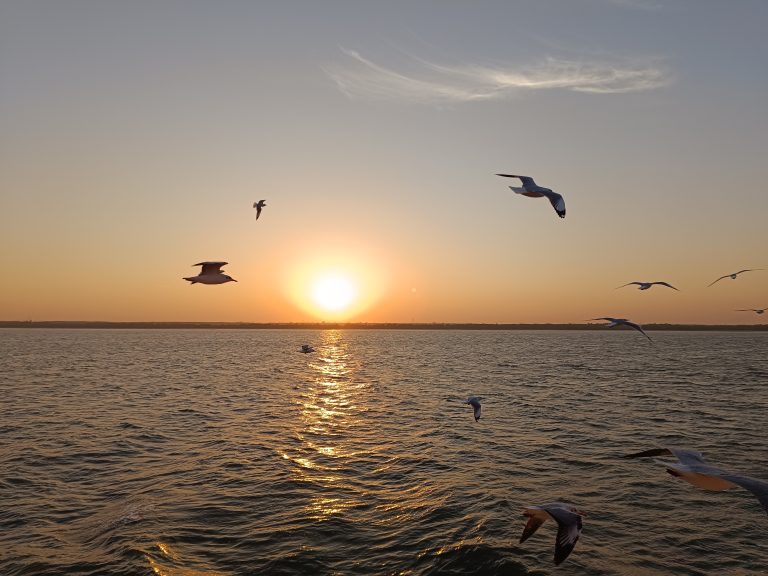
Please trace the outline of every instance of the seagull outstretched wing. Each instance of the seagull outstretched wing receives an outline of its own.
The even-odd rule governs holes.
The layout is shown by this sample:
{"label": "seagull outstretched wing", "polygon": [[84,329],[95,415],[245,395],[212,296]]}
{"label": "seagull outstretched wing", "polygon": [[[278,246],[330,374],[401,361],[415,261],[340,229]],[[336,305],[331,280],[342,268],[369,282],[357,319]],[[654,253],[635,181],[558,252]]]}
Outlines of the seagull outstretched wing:
{"label": "seagull outstretched wing", "polygon": [[560,218],[565,218],[566,213],[565,204],[563,197],[559,194],[555,192],[550,190],[546,191],[543,189],[538,190],[548,198],[551,204],[556,212]]}
{"label": "seagull outstretched wing", "polygon": [[196,264],[193,266],[203,266],[199,275],[223,274],[221,267],[228,264],[226,262],[203,262]]}

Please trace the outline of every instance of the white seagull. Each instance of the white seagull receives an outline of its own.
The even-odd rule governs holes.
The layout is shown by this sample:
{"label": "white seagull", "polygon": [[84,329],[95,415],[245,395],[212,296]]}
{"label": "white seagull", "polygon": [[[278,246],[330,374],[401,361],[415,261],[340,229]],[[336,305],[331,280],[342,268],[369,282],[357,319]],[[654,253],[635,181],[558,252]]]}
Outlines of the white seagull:
{"label": "white seagull", "polygon": [[562,563],[572,551],[582,531],[582,518],[584,514],[572,506],[561,502],[556,502],[547,504],[525,508],[522,514],[528,518],[526,525],[520,539],[521,544],[527,539],[550,517],[558,523],[558,531],[556,536],[554,560],[555,565]]}
{"label": "white seagull", "polygon": [[225,265],[227,265],[227,262],[203,262],[192,265],[195,266],[202,266],[200,273],[196,276],[182,278],[193,284],[197,283],[213,285],[218,284],[222,284],[228,282],[238,282],[231,277],[223,273],[223,272],[220,268]]}
{"label": "white seagull", "polygon": [[263,207],[266,206],[265,200],[262,199],[257,202],[254,203],[253,206],[256,210],[256,219],[257,221],[261,213]]}
{"label": "white seagull", "polygon": [[634,329],[638,331],[645,336],[648,340],[652,342],[652,340],[644,331],[641,326],[637,324],[626,319],[607,317],[603,317],[599,318],[593,318],[589,320],[604,320],[610,323],[604,326],[611,328],[620,325],[624,325]]}
{"label": "white seagull", "polygon": [[738,309],[735,311],[743,311],[747,312],[751,311],[756,313],[756,314],[760,315],[764,314],[767,309],[768,311],[768,308],[764,308],[762,309]]}
{"label": "white seagull", "polygon": [[474,412],[473,411],[475,422],[479,420],[481,416],[481,406],[479,397],[471,397],[464,401],[464,404],[472,405]]}
{"label": "white seagull", "polygon": [[656,448],[624,456],[626,458],[650,457],[662,455],[673,455],[678,461],[673,463],[656,461],[666,467],[667,472],[688,482],[701,489],[713,491],[722,491],[734,488],[741,487],[749,491],[758,499],[764,510],[768,513],[768,483],[749,477],[730,473],[710,465],[705,462],[701,453],[693,450],[670,448]]}
{"label": "white seagull", "polygon": [[647,290],[654,285],[660,285],[668,287],[680,291],[670,284],[666,282],[658,281],[652,282],[648,282],[634,281],[618,287],[616,289],[624,287],[631,285],[638,285],[640,290]]}
{"label": "white seagull", "polygon": [[315,350],[312,346],[307,344],[303,344],[300,349],[300,352],[305,353],[310,353],[315,352]]}
{"label": "white seagull", "polygon": [[560,218],[565,218],[566,211],[564,199],[561,195],[549,189],[537,185],[531,177],[525,176],[506,174],[495,174],[504,177],[519,178],[522,182],[522,188],[510,186],[510,189],[516,193],[531,197],[547,197]]}
{"label": "white seagull", "polygon": [[739,274],[750,271],[762,270],[764,269],[744,269],[734,273],[725,275],[720,277],[708,285],[709,288],[711,286],[723,279],[730,277],[730,278],[735,280]]}

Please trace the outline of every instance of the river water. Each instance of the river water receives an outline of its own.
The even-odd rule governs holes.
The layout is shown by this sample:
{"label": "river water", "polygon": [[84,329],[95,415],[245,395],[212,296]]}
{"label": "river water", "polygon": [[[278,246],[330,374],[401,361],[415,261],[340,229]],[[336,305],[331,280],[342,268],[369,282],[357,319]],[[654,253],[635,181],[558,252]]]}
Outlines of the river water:
{"label": "river water", "polygon": [[[289,330],[194,330],[2,329],[0,337],[0,575],[46,574],[199,576],[261,574],[470,574],[653,575],[768,574],[768,516],[749,491],[705,492],[675,478],[651,460],[625,460],[621,455],[657,446],[698,448],[716,466],[768,481],[768,333],[653,332],[654,345],[633,331]],[[584,511],[584,531],[571,556],[557,568],[552,563],[556,525],[549,521],[520,546],[523,506],[564,499]],[[464,398],[482,396],[483,417],[476,423]],[[317,348],[314,354],[298,353],[304,342]]]}

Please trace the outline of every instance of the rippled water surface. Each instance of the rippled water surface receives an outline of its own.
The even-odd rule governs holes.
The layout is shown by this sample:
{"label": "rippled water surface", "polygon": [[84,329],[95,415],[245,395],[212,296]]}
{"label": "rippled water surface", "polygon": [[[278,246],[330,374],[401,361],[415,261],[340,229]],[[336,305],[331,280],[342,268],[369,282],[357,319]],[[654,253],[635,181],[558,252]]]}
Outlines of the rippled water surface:
{"label": "rippled water surface", "polygon": [[[621,454],[661,445],[697,448],[720,467],[768,480],[768,333],[654,332],[654,346],[634,332],[299,330],[86,330],[0,329],[0,575],[86,574],[187,576],[253,574],[622,574],[768,574],[768,517],[748,491],[703,492],[669,475],[651,460],[623,460]],[[558,500],[570,501],[585,511],[584,532],[572,555],[557,568],[552,563],[556,526],[550,521],[521,546],[522,506]],[[483,397],[483,417],[477,424],[463,401],[470,394]],[[297,352],[301,343],[313,343],[317,352],[306,355]]]}

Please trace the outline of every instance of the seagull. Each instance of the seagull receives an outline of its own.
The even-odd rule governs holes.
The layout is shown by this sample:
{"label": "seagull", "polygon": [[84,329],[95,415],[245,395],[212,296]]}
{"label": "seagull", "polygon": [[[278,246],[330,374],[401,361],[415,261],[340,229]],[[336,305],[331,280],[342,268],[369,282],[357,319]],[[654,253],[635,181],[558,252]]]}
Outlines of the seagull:
{"label": "seagull", "polygon": [[739,274],[750,271],[762,270],[764,269],[744,269],[734,273],[725,275],[720,277],[708,285],[709,288],[711,286],[723,279],[730,277],[730,278],[735,280]]}
{"label": "seagull", "polygon": [[524,509],[522,514],[528,518],[527,522],[520,539],[521,544],[527,539],[550,517],[558,523],[558,529],[555,545],[554,564],[558,565],[566,559],[573,549],[582,531],[582,517],[584,513],[567,504],[560,502],[556,502],[537,506],[530,506]]}
{"label": "seagull", "polygon": [[476,397],[469,397],[464,403],[472,406],[474,410],[474,416],[476,423],[480,419],[481,415],[481,409],[480,398]]}
{"label": "seagull", "polygon": [[238,282],[222,272],[221,267],[228,264],[226,262],[203,262],[192,265],[195,266],[203,266],[198,276],[182,278],[193,284],[197,283],[214,285],[215,284],[222,284],[228,282]]}
{"label": "seagull", "polygon": [[641,326],[637,324],[626,319],[607,317],[603,317],[599,318],[593,318],[589,320],[604,320],[610,322],[605,326],[610,327],[614,327],[620,325],[625,325],[638,331],[645,336],[648,340],[652,342],[652,340],[644,331]]}
{"label": "seagull", "polygon": [[761,309],[739,309],[735,311],[752,311],[759,315],[764,314],[767,309],[768,311],[768,308],[765,308]]}
{"label": "seagull", "polygon": [[618,287],[616,289],[624,287],[631,285],[638,285],[640,290],[647,290],[654,285],[660,285],[668,287],[680,291],[670,284],[666,282],[657,281],[653,282],[646,282],[634,281]]}
{"label": "seagull", "polygon": [[538,186],[531,177],[507,174],[495,174],[504,177],[519,178],[523,184],[522,188],[510,186],[510,189],[516,193],[531,197],[547,197],[560,218],[565,218],[566,211],[565,204],[563,197],[550,189]]}
{"label": "seagull", "polygon": [[315,352],[315,350],[312,346],[307,344],[303,344],[300,349],[300,352],[305,353],[310,353]]}
{"label": "seagull", "polygon": [[257,221],[261,213],[263,207],[266,206],[265,200],[262,199],[257,202],[254,203],[253,206],[256,210],[256,219]]}
{"label": "seagull", "polygon": [[666,467],[667,472],[705,490],[716,491],[723,491],[737,487],[741,487],[749,491],[757,498],[764,510],[768,513],[768,482],[755,479],[750,477],[733,474],[710,465],[705,462],[701,453],[693,450],[670,448],[656,448],[624,456],[624,458],[652,457],[662,455],[671,455],[677,458],[678,462],[673,463],[656,461]]}

